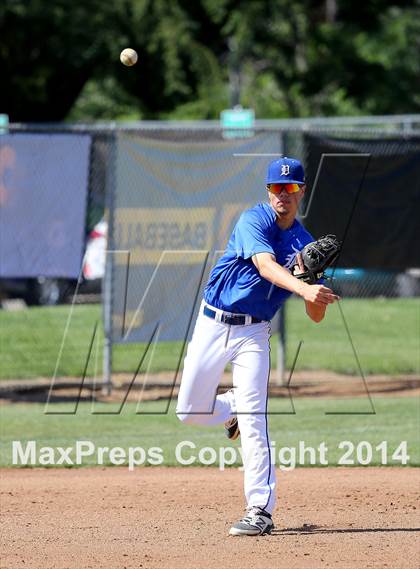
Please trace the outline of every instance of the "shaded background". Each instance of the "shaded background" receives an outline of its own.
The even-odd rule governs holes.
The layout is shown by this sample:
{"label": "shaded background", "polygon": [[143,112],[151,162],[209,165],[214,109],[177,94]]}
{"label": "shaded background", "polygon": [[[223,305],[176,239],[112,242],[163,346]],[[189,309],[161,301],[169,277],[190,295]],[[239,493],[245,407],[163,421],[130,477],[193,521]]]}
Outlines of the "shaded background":
{"label": "shaded background", "polygon": [[354,267],[399,270],[420,266],[420,157],[420,137],[381,138],[377,140],[356,138],[352,139],[305,134],[306,154],[306,173],[309,191],[305,199],[310,208],[304,224],[314,236],[319,236],[327,232],[335,234],[345,243],[336,264],[342,267]]}
{"label": "shaded background", "polygon": [[[238,103],[255,109],[257,118],[272,118],[372,114],[416,113],[420,108],[420,6],[418,0],[386,1],[304,0],[116,0],[111,3],[94,0],[2,0],[0,7],[0,112],[8,113],[12,122],[111,119],[218,118],[220,111]],[[123,67],[119,61],[119,52],[128,45],[138,51],[139,61],[133,69]]]}

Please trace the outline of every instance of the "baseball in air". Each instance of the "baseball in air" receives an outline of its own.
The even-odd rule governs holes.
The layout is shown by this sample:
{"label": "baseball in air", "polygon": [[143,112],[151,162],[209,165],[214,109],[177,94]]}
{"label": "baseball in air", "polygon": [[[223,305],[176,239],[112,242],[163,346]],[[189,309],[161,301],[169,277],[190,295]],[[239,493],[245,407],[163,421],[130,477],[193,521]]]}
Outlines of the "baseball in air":
{"label": "baseball in air", "polygon": [[130,48],[127,48],[122,51],[120,55],[120,62],[126,66],[131,66],[135,65],[138,59],[138,55],[136,51],[135,50]]}

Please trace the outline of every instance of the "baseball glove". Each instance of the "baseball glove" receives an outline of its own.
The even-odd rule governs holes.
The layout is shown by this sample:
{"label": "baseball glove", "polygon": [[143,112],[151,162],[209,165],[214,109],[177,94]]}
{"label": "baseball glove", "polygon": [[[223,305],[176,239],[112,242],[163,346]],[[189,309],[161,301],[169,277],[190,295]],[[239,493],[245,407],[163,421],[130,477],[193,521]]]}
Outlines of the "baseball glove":
{"label": "baseball glove", "polygon": [[302,249],[301,254],[304,267],[304,272],[299,274],[294,274],[298,269],[297,264],[293,268],[292,274],[298,278],[310,284],[315,284],[324,275],[324,271],[335,261],[340,251],[341,244],[335,235],[327,235],[315,241],[308,244]]}

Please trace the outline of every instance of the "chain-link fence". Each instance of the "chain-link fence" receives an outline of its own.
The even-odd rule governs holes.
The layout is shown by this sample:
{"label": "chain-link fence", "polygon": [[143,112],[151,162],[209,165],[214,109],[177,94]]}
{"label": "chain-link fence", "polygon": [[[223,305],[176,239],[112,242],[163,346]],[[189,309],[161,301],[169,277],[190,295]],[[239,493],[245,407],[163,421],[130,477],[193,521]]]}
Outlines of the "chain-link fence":
{"label": "chain-link fence", "polygon": [[[190,329],[193,318],[192,303],[197,308],[206,277],[220,250],[224,248],[232,228],[243,209],[265,200],[264,181],[267,162],[282,154],[299,158],[306,167],[309,191],[322,177],[317,156],[325,147],[328,154],[367,154],[391,160],[396,157],[395,171],[405,157],[414,155],[414,162],[419,163],[420,117],[398,117],[392,120],[382,118],[357,121],[286,121],[258,122],[249,136],[226,139],[222,129],[214,123],[181,124],[149,123],[119,127],[112,125],[35,126],[11,125],[11,133],[83,133],[91,137],[88,195],[84,231],[86,249],[90,234],[99,221],[105,217],[108,227],[109,270],[105,298],[105,336],[110,343],[108,349],[116,342],[126,346],[130,342],[146,342],[153,338],[165,341],[180,341]],[[412,241],[412,264],[398,266],[370,264],[356,256],[353,264],[337,265],[331,273],[332,287],[345,297],[365,299],[375,297],[415,297],[420,295],[419,256],[416,210],[418,199],[411,204],[409,218],[404,211],[404,226],[409,228]],[[30,367],[30,351],[34,351],[33,362],[43,358],[35,344],[26,346],[26,358]],[[72,351],[85,353],[87,337],[79,334],[85,344],[79,346],[76,335],[71,341]],[[2,373],[6,377],[20,376],[19,366],[11,358],[10,372]],[[360,190],[360,176],[346,180],[348,185]],[[62,370],[58,364],[56,375],[72,375],[72,365]],[[85,363],[80,357],[74,373],[81,374]],[[383,213],[379,207],[372,224],[380,223]],[[113,358],[117,368],[124,372],[123,361]],[[419,170],[413,184],[418,194]],[[50,369],[52,373],[56,362],[50,362],[43,370]],[[71,294],[76,289],[73,281],[67,289]],[[397,187],[396,195],[403,194],[404,188]],[[170,365],[178,365],[177,355]],[[54,339],[54,346],[59,350],[59,343]],[[331,205],[329,215],[335,214]],[[89,366],[86,373],[93,374]]]}
{"label": "chain-link fence", "polygon": [[[185,150],[188,144],[201,150],[206,145],[210,156],[212,146],[220,144],[224,152],[230,153],[231,163],[217,164],[220,170],[226,169],[223,176],[211,180],[211,196],[219,206],[219,210],[229,204],[230,223],[220,230],[213,228],[214,234],[211,239],[213,250],[222,249],[225,245],[233,223],[244,206],[264,199],[261,190],[263,186],[264,170],[268,161],[279,154],[294,156],[300,159],[306,166],[309,190],[308,195],[317,179],[321,150],[343,154],[367,154],[382,161],[375,165],[376,170],[391,160],[395,160],[394,170],[401,166],[401,159],[409,155],[414,163],[418,162],[420,151],[418,130],[409,132],[408,128],[398,134],[388,130],[361,128],[311,127],[300,129],[259,128],[254,130],[254,135],[250,141],[242,140],[238,151],[229,149],[232,142],[226,142],[220,129],[161,129],[129,130],[129,140],[162,141],[162,147],[154,145],[155,159],[159,160],[159,151],[163,160],[164,145],[180,146]],[[344,294],[352,296],[403,296],[419,294],[416,270],[403,270],[397,268],[402,254],[393,256],[392,250],[388,255],[389,263],[384,263],[383,256],[376,256],[379,262],[367,264],[360,259],[353,259],[354,265],[337,266],[333,276],[338,289]],[[193,207],[192,198],[209,190],[209,165],[199,172],[199,180],[194,180],[191,166],[184,161],[184,177],[180,179],[170,179],[174,172],[163,183],[176,194],[183,185],[195,185],[195,192],[183,190],[189,201],[181,205],[188,210]],[[410,206],[410,216],[406,220],[407,212],[403,211],[405,225],[415,226],[415,213],[418,201]],[[240,199],[224,194],[226,179],[231,181]],[[420,263],[419,256],[415,248],[411,251],[412,263],[406,263],[408,269],[417,267]],[[348,187],[358,188],[359,176],[350,174],[345,181]],[[414,175],[409,187],[419,194],[418,178]],[[381,215],[379,206],[377,216],[371,211],[376,228],[380,227]],[[247,174],[240,179],[237,173],[241,162],[243,167],[246,159],[248,165],[242,169]],[[320,140],[325,142],[326,148],[314,148],[313,139],[319,144]],[[142,172],[136,178],[138,186],[142,186]],[[260,148],[256,148],[257,141],[262,138],[266,139]],[[396,192],[404,192],[404,188],[396,187]],[[413,233],[412,246],[418,237]],[[126,181],[122,185],[127,188],[130,184]],[[162,174],[166,167],[160,165]],[[335,207],[340,208],[340,202],[336,202]],[[382,242],[382,251],[387,247]],[[367,237],[366,248],[370,245]]]}
{"label": "chain-link fence", "polygon": [[[414,135],[384,135],[377,131],[368,138],[366,131],[343,132],[338,130],[278,131],[274,129],[255,129],[251,137],[225,141],[221,129],[149,130],[141,132],[117,133],[114,139],[114,161],[111,175],[113,180],[111,209],[114,214],[110,231],[111,249],[121,251],[114,271],[113,290],[114,338],[119,337],[123,312],[134,317],[139,290],[146,291],[153,276],[153,293],[145,305],[155,305],[149,317],[137,318],[137,334],[133,328],[130,337],[144,340],[152,332],[145,323],[157,322],[159,314],[167,314],[169,328],[166,332],[162,322],[160,332],[164,338],[172,339],[183,329],[181,315],[186,318],[189,313],[181,299],[194,299],[201,284],[197,279],[208,272],[209,266],[214,262],[213,253],[224,248],[235,223],[243,210],[264,199],[264,181],[267,163],[276,156],[285,154],[297,157],[307,166],[309,188],[313,186],[319,173],[318,164],[323,153],[321,141],[329,152],[336,150],[335,160],[341,162],[341,155],[371,157],[375,176],[382,176],[381,169],[395,158],[394,175],[398,168],[402,169],[420,154],[419,138]],[[332,273],[333,283],[341,293],[351,296],[396,296],[415,292],[415,274],[394,270],[400,263],[408,236],[400,234],[411,220],[406,219],[398,237],[399,252],[392,258],[378,254],[378,246],[366,260],[365,252],[373,245],[365,239],[361,256],[351,255],[354,266],[349,265],[349,259],[341,257],[344,265],[336,267]],[[344,201],[343,193],[349,194],[360,185],[360,169],[352,162],[345,179],[339,181],[334,200],[328,206],[336,220]],[[348,221],[359,225],[357,211],[353,219],[346,215],[337,231],[340,238],[351,237],[350,249],[355,250],[357,236],[344,235]],[[366,225],[378,227],[383,222],[371,204]],[[183,251],[201,251],[210,256],[193,263]],[[178,260],[160,257],[167,250],[179,251]],[[321,210],[318,217],[325,216],[323,230],[328,231],[328,219]],[[402,204],[394,207],[397,213],[407,215]],[[372,180],[367,178],[369,193],[373,191]],[[331,167],[326,165],[327,176],[331,176]],[[350,200],[350,207],[357,197],[354,193]],[[420,264],[414,253],[413,265]],[[381,245],[382,249],[386,247],[384,234]],[[159,263],[161,271],[154,273]],[[174,296],[179,300],[174,306]]]}

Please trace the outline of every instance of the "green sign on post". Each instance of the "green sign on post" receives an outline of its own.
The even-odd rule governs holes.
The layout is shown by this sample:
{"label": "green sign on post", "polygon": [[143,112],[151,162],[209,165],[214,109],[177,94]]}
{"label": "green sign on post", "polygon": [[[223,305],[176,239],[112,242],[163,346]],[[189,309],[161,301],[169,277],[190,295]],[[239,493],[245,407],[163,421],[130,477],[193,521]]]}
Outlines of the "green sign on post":
{"label": "green sign on post", "polygon": [[9,130],[9,116],[6,114],[0,114],[0,134],[8,134]]}
{"label": "green sign on post", "polygon": [[253,109],[244,109],[239,106],[233,109],[229,109],[222,111],[220,116],[221,126],[223,130],[223,138],[236,138],[251,137],[254,135],[255,113]]}

